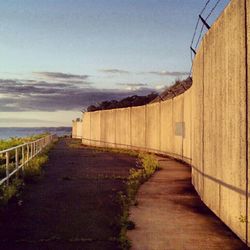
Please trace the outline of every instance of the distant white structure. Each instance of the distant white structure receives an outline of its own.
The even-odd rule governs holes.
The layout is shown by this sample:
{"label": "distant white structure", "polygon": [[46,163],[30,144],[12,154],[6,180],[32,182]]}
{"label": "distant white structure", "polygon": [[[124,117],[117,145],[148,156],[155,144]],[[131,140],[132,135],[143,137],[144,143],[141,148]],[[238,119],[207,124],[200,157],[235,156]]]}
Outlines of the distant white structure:
{"label": "distant white structure", "polygon": [[77,139],[75,138],[81,139],[82,137],[82,120],[79,118],[75,119],[77,120],[72,120],[72,138]]}

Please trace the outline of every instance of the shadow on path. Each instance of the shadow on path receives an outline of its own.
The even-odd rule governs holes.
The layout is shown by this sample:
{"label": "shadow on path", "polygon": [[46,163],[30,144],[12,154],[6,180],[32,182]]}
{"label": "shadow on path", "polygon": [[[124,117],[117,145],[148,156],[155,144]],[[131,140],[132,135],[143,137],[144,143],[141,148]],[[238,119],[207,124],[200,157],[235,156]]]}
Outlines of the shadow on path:
{"label": "shadow on path", "polygon": [[132,242],[132,249],[139,250],[150,250],[154,249],[161,250],[199,250],[203,249],[218,250],[233,250],[248,249],[242,241],[227,227],[205,206],[194,189],[191,183],[191,170],[189,166],[168,158],[158,157],[161,170],[155,173],[153,177],[140,188],[137,196],[138,206],[131,209],[131,218],[135,223],[136,229],[127,233]]}

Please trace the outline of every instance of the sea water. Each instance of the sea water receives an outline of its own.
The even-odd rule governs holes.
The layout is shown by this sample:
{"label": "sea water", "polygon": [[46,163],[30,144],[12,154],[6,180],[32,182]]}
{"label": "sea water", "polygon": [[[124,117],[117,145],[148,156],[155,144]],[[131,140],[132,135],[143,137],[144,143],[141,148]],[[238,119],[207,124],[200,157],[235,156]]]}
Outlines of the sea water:
{"label": "sea water", "polygon": [[13,137],[24,137],[33,135],[40,134],[48,132],[48,133],[55,134],[59,136],[70,135],[72,130],[71,127],[0,127],[0,139],[7,139]]}

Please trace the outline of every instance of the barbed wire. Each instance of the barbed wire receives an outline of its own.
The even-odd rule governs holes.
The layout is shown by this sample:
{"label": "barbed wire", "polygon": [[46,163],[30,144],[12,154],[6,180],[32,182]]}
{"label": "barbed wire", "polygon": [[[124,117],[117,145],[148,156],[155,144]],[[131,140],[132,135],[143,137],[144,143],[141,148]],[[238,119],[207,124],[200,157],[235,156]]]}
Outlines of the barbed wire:
{"label": "barbed wire", "polygon": [[[196,24],[193,36],[191,42],[191,46],[193,44],[197,30],[200,20],[200,18],[198,18]],[[200,15],[202,15],[205,10],[210,2],[212,0],[207,0],[206,4],[205,5],[199,14]]]}
{"label": "barbed wire", "polygon": [[213,12],[217,7],[221,0],[217,0],[216,4],[214,6],[211,10],[209,14],[208,15],[205,20],[206,20],[210,17]]}
{"label": "barbed wire", "polygon": [[[193,60],[193,56],[195,53],[196,49],[197,49],[199,44],[202,37],[203,32],[205,24],[202,22],[200,30],[197,41],[196,42],[194,48],[193,46],[197,32],[199,24],[201,21],[201,16],[207,8],[207,7],[211,1],[212,0],[207,0],[204,6],[200,12],[198,16],[198,18],[195,26],[194,33],[192,37],[190,48],[191,54],[191,64],[190,77],[192,73]],[[208,14],[204,19],[206,22],[212,14],[214,12],[221,0],[217,0],[217,1],[214,6],[213,6]]]}

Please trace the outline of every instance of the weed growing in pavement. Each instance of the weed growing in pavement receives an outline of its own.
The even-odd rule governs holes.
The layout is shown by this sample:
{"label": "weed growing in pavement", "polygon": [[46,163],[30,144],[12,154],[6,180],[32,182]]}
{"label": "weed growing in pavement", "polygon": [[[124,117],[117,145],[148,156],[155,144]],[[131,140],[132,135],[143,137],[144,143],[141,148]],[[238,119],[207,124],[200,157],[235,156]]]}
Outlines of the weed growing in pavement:
{"label": "weed growing in pavement", "polygon": [[239,220],[241,223],[246,223],[247,221],[247,220],[246,216],[240,215]]}
{"label": "weed growing in pavement", "polygon": [[71,148],[79,148],[83,146],[82,144],[82,140],[78,139],[71,139],[67,141],[67,145]]}
{"label": "weed growing in pavement", "polygon": [[135,199],[138,190],[141,185],[150,178],[159,167],[157,159],[151,154],[144,153],[140,153],[138,159],[137,164],[137,168],[130,169],[130,174],[128,178],[127,185],[126,194],[119,192],[118,195],[118,199],[123,211],[122,215],[120,219],[120,225],[121,229],[119,239],[120,245],[122,249],[128,249],[131,247],[131,243],[126,235],[127,230],[135,229],[135,224],[129,218],[129,207],[132,205],[138,205],[138,201]]}
{"label": "weed growing in pavement", "polygon": [[73,139],[69,141],[68,142],[68,146],[72,148],[81,148],[92,149],[94,153],[103,152],[109,152],[116,153],[125,154],[136,157],[138,156],[139,152],[133,150],[118,148],[100,147],[95,146],[93,145],[89,145],[87,146],[82,144],[82,141],[78,139]]}

